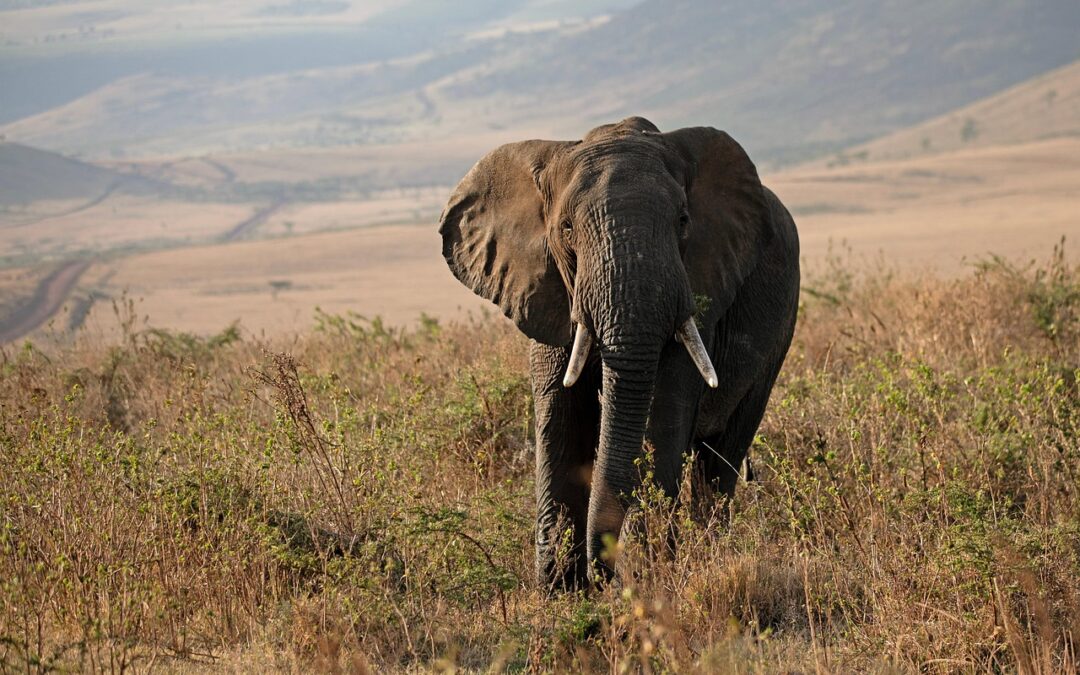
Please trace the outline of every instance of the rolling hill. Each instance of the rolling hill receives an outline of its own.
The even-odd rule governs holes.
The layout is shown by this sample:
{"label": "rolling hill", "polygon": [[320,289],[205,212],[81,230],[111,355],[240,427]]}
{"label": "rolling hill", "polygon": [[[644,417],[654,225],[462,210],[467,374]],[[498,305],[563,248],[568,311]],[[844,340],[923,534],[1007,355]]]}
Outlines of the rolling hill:
{"label": "rolling hill", "polygon": [[462,100],[482,100],[513,118],[542,119],[556,112],[563,132],[631,114],[643,114],[667,128],[693,124],[711,124],[727,128],[759,158],[782,161],[803,158],[914,124],[1079,58],[1080,4],[1070,0],[1024,0],[1002,4],[968,0],[944,3],[927,0],[826,0],[795,2],[776,0],[736,4],[680,0],[645,2],[593,30],[506,52],[496,61],[437,86],[444,108]]}
{"label": "rolling hill", "polygon": [[845,151],[839,159],[843,161],[869,161],[905,158],[969,148],[1027,142],[1066,136],[1080,136],[1080,60],[981,100],[909,128],[903,129]]}
{"label": "rolling hill", "polygon": [[[151,65],[144,71],[130,69],[87,95],[0,127],[12,140],[93,158],[172,156],[272,148],[325,147],[469,137],[481,131],[530,129],[547,136],[575,137],[590,126],[635,113],[648,116],[665,128],[704,123],[728,128],[759,158],[778,164],[821,155],[934,117],[1077,59],[1080,5],[1073,0],[1017,0],[1011,3],[826,0],[723,5],[702,0],[647,1],[634,5],[595,2],[573,16],[566,2],[541,13],[542,2],[517,2],[496,10],[481,2],[459,12],[427,0],[416,0],[368,19],[352,42],[373,45],[366,51],[356,47],[337,59],[311,56],[342,36],[311,27],[285,50],[276,42],[246,44],[243,54],[222,53],[215,72],[200,64],[220,49],[213,40],[181,67],[155,68],[153,55],[140,55]],[[394,50],[375,49],[392,35],[399,36]],[[280,61],[282,52],[296,54],[291,64]]]}
{"label": "rolling hill", "polygon": [[103,194],[121,178],[108,169],[17,143],[0,141],[0,206],[22,205],[37,201],[52,200],[91,199]]}

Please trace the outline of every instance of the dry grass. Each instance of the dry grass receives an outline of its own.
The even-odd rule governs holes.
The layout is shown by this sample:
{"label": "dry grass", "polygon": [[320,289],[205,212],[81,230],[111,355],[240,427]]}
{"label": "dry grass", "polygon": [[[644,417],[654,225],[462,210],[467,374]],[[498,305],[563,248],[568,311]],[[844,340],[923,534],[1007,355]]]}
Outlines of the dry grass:
{"label": "dry grass", "polygon": [[215,241],[238,223],[249,217],[258,205],[187,202],[146,196],[113,195],[100,203],[87,208],[67,202],[35,202],[21,214],[0,215],[0,264],[7,265],[22,261],[53,260],[74,256],[187,245]]}
{"label": "dry grass", "polygon": [[[394,325],[414,324],[422,312],[443,317],[496,309],[456,281],[442,259],[435,228],[410,225],[366,228],[293,237],[151,252],[95,265],[83,286],[90,286],[103,295],[118,297],[125,291],[141,300],[139,307],[152,325],[206,335],[242,317],[244,330],[257,334],[264,332],[275,335],[309,326],[313,306],[340,313],[351,309],[370,317],[378,314]],[[89,326],[103,334],[116,335],[116,324],[108,303],[96,304],[88,319]]]}
{"label": "dry grass", "polygon": [[763,178],[793,213],[798,224],[804,257],[814,260],[825,254],[831,241],[844,241],[861,254],[884,252],[891,261],[908,266],[933,266],[947,274],[962,269],[961,259],[981,258],[992,252],[1007,252],[1012,256],[1043,255],[1063,234],[1076,230],[1080,179],[1080,138],[1059,138],[1022,144],[960,149],[948,153],[895,160],[854,163],[846,166],[796,168]]}
{"label": "dry grass", "polygon": [[[0,669],[35,672],[53,669],[383,672],[433,669],[658,672],[1058,672],[1076,669],[1075,637],[1080,631],[1080,477],[1077,464],[1080,433],[1080,270],[1056,255],[1048,264],[1024,267],[993,259],[957,280],[855,271],[835,260],[808,275],[799,332],[753,451],[757,481],[741,486],[729,524],[700,523],[647,489],[643,535],[619,551],[625,584],[594,593],[545,598],[532,583],[531,420],[524,340],[503,325],[426,325],[407,335],[343,316],[321,315],[317,331],[291,340],[256,342],[228,330],[211,339],[136,329],[131,307],[118,306],[122,337],[114,344],[8,350],[0,368]],[[677,552],[660,546],[672,524],[681,532]]]}

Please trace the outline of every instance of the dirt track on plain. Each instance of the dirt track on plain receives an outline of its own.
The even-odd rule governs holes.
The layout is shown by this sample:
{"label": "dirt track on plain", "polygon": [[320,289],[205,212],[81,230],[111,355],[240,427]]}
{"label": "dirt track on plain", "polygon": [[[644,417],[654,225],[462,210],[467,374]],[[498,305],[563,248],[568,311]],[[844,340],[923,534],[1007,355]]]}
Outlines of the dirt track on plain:
{"label": "dirt track on plain", "polygon": [[67,261],[43,279],[25,304],[16,308],[11,314],[0,322],[0,343],[11,342],[31,332],[50,318],[62,305],[81,276],[91,265],[91,261],[81,260]]}
{"label": "dirt track on plain", "polygon": [[243,237],[260,225],[287,203],[281,199],[277,199],[269,205],[258,209],[249,217],[236,225],[220,237],[220,241],[224,243],[235,241]]}

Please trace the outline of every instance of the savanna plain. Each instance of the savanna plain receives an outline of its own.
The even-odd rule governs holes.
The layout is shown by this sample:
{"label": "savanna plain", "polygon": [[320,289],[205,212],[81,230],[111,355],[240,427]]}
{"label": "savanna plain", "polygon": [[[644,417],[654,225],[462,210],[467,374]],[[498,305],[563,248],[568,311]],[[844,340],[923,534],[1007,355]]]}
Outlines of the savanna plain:
{"label": "savanna plain", "polygon": [[[0,114],[29,116],[0,125],[0,672],[297,672],[1076,673],[1080,614],[1080,275],[1075,241],[1080,205],[1080,70],[1068,2],[959,3],[883,4],[880,18],[857,3],[828,3],[797,22],[753,21],[774,11],[762,3],[526,2],[528,11],[491,25],[459,13],[460,3],[424,3],[423,20],[412,36],[380,25],[299,43],[278,32],[299,12],[307,25],[359,21],[385,3],[239,1],[208,12],[203,3],[129,3],[32,3],[0,1],[9,23],[0,38],[41,73],[88,58],[118,39],[148,58],[232,62],[233,34],[267,29],[237,53],[288,55],[285,67],[222,78],[119,72],[68,102],[0,99]],[[534,583],[533,420],[525,338],[451,277],[433,225],[450,188],[483,152],[509,140],[578,137],[598,110],[620,110],[647,95],[659,108],[642,111],[666,129],[682,119],[730,127],[799,223],[804,279],[795,339],[750,452],[754,472],[729,505],[669,502],[645,481],[642,534],[608,550],[621,571],[617,585],[549,596]],[[507,34],[515,24],[561,17],[570,5],[586,14],[555,28]],[[696,69],[699,53],[736,58],[728,74]],[[354,64],[327,61],[326,54],[367,44],[375,45]],[[652,29],[702,38],[702,44],[654,39]],[[184,43],[182,25],[221,41]],[[434,53],[415,37],[445,36]],[[37,51],[69,60],[34,62]],[[549,79],[551,65],[573,77]]]}
{"label": "savanna plain", "polygon": [[[5,477],[0,486],[0,668],[13,671],[93,670],[386,672],[390,671],[889,672],[1066,672],[1075,670],[1080,617],[1080,477],[1077,473],[1080,431],[1080,270],[1059,247],[1036,262],[985,257],[954,277],[912,273],[834,251],[806,272],[796,339],[751,452],[756,479],[740,486],[733,505],[695,514],[645,486],[646,534],[613,550],[623,581],[596,591],[547,597],[533,582],[531,428],[526,340],[501,321],[424,322],[407,332],[352,315],[318,314],[312,331],[288,340],[249,337],[231,328],[209,338],[142,327],[131,301],[115,302],[116,338],[78,340],[66,346],[6,348],[0,358],[0,441]],[[665,545],[671,526],[680,532],[677,550]]]}

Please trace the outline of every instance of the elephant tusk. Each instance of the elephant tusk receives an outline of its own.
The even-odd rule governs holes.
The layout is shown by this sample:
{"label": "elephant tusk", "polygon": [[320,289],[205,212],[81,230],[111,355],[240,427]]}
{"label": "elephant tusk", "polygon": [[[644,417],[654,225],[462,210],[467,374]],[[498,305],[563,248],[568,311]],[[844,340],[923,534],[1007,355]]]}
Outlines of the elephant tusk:
{"label": "elephant tusk", "polygon": [[582,324],[578,324],[576,329],[574,342],[571,352],[570,358],[563,381],[563,386],[568,388],[573,386],[580,376],[583,370],[592,345],[592,339],[586,327]]}
{"label": "elephant tusk", "polygon": [[718,378],[708,353],[704,345],[699,332],[692,316],[677,330],[676,337],[686,348],[695,365],[710,388],[716,388],[718,384]]}

